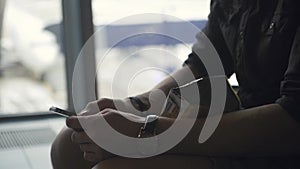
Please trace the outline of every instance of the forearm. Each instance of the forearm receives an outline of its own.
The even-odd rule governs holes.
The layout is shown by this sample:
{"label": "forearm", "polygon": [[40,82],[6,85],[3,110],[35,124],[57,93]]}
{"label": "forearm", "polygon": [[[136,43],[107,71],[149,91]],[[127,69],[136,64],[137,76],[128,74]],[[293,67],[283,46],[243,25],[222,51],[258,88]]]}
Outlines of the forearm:
{"label": "forearm", "polygon": [[180,69],[176,71],[162,81],[158,84],[151,90],[137,96],[139,98],[145,102],[145,103],[149,103],[149,99],[148,101],[149,95],[150,93],[155,90],[159,90],[161,91],[167,96],[169,92],[172,88],[180,86],[190,82],[201,76],[201,75],[191,67],[187,66],[185,66]]}
{"label": "forearm", "polygon": [[[201,119],[197,120],[194,126],[186,138],[170,151],[170,153],[180,153],[193,154],[207,156],[277,156],[288,155],[300,152],[300,125],[293,119],[277,104],[263,106],[254,108],[225,114],[220,122],[218,127],[209,140],[202,144],[198,143],[199,135],[205,121],[205,119]],[[159,132],[163,131],[173,124],[173,119],[161,118],[158,124]]]}
{"label": "forearm", "polygon": [[[155,91],[159,90],[163,92],[165,96],[167,96],[170,90],[175,87],[185,84],[194,80],[200,76],[193,68],[186,66],[185,66],[175,72],[171,75],[166,78],[151,90],[137,96],[136,97],[143,103],[147,110],[150,106],[149,95]],[[92,105],[98,105],[93,112],[88,114],[93,114],[99,112],[99,110],[102,110],[106,108],[110,108],[120,110],[120,111],[132,113],[137,115],[141,115],[141,112],[137,103],[133,103],[129,98],[121,99],[116,99],[102,98],[92,103],[98,103],[96,104],[89,103],[91,104],[86,107],[95,107]],[[159,110],[159,108],[164,100],[162,101],[158,101],[154,99],[154,100],[159,103],[154,103]]]}

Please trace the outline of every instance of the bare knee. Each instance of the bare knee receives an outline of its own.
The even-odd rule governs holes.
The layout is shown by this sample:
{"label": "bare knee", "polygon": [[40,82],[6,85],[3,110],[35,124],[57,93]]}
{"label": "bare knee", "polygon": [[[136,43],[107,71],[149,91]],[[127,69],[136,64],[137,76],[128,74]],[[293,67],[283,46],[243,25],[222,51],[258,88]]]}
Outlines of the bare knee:
{"label": "bare knee", "polygon": [[90,164],[83,159],[83,154],[80,150],[78,146],[71,141],[71,135],[73,131],[71,129],[65,128],[57,135],[57,136],[54,141],[51,148],[51,158],[52,164],[54,169],[75,169],[79,168],[81,169],[90,168]]}

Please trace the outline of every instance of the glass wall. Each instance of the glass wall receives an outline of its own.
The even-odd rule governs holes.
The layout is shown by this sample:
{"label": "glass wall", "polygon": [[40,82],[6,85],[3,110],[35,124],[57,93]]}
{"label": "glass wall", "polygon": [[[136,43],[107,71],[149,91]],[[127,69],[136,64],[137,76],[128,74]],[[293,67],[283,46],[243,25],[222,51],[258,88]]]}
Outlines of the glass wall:
{"label": "glass wall", "polygon": [[[191,0],[187,1],[177,0],[172,1],[164,0],[157,1],[139,0],[126,1],[124,0],[93,0],[93,14],[96,33],[95,35],[96,41],[96,52],[98,69],[98,89],[100,97],[123,97],[140,93],[149,89],[159,82],[168,74],[181,67],[183,62],[191,51],[191,46],[195,40],[194,37],[197,32],[188,32],[186,26],[189,21],[200,29],[205,25],[209,11],[210,0]],[[163,32],[177,32],[185,37],[187,43],[184,43],[165,36],[161,35],[155,35],[147,37],[142,35],[134,35],[134,33],[143,30],[152,30],[159,29]],[[119,44],[115,42],[116,36],[121,36]],[[156,17],[149,17],[149,13],[155,13]],[[160,13],[161,17],[157,17]],[[179,19],[172,19],[173,17]]]}
{"label": "glass wall", "polygon": [[0,59],[0,115],[22,113],[29,113],[47,111],[50,105],[54,105],[66,107],[66,98],[65,75],[64,56],[62,51],[61,28],[60,24],[62,20],[62,13],[61,0],[7,0],[4,6],[4,0],[1,0],[3,17],[1,30],[2,34],[1,38]]}

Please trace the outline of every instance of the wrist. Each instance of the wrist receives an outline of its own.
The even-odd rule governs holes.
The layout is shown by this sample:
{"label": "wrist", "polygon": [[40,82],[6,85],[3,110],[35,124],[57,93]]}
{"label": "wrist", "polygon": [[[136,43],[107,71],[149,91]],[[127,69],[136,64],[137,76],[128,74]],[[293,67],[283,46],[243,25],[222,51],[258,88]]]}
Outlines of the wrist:
{"label": "wrist", "polygon": [[156,135],[157,134],[156,131],[156,125],[159,118],[159,116],[153,115],[148,115],[145,119],[144,125],[141,127],[138,135],[138,138],[143,138],[152,137]]}
{"label": "wrist", "polygon": [[[157,116],[157,118],[156,118],[154,123],[151,125],[155,125],[151,127],[154,127],[153,131],[155,131],[152,133],[154,137],[154,135],[158,135],[162,133],[168,129],[170,127],[171,127],[174,121],[174,119],[162,117]],[[147,119],[145,119],[145,123],[144,124],[140,124],[140,127],[139,134],[141,133],[141,129],[145,128],[145,124],[147,123]],[[152,116],[156,116],[154,115],[149,115]],[[150,131],[150,135],[151,133],[152,131]],[[153,117],[152,120],[154,119]]]}

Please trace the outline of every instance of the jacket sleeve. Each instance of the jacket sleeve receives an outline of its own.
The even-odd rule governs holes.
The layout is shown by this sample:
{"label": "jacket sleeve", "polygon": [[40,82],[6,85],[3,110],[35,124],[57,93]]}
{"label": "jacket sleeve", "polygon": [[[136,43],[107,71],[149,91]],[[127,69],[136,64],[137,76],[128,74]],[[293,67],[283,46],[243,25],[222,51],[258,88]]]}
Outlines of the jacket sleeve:
{"label": "jacket sleeve", "polygon": [[[207,42],[202,42],[205,41],[201,37],[203,33],[209,39],[211,44],[213,45],[217,52],[219,56],[224,68],[225,73],[229,78],[234,72],[234,65],[232,57],[225,42],[224,37],[222,33],[218,24],[218,20],[216,14],[218,12],[216,8],[215,7],[217,2],[213,0],[212,0],[211,5],[211,11],[208,17],[208,20],[205,27],[203,28],[202,32],[198,33],[196,37],[196,42],[193,46],[193,50],[191,54],[189,55],[187,60],[183,64],[191,67],[195,72],[201,76],[206,76],[207,72],[204,65],[200,59],[197,55],[197,54],[201,53],[205,54],[205,46],[202,50],[201,52],[201,44],[205,44]],[[200,51],[198,50],[196,55],[195,49],[200,49]],[[210,57],[208,56],[202,56],[205,57]]]}
{"label": "jacket sleeve", "polygon": [[297,31],[290,54],[288,67],[285,74],[284,79],[281,83],[281,98],[279,98],[276,102],[282,106],[290,115],[300,122],[300,27],[298,27]]}

